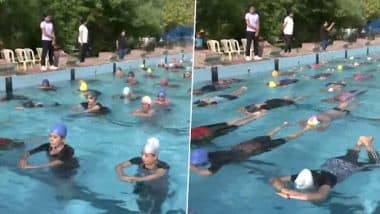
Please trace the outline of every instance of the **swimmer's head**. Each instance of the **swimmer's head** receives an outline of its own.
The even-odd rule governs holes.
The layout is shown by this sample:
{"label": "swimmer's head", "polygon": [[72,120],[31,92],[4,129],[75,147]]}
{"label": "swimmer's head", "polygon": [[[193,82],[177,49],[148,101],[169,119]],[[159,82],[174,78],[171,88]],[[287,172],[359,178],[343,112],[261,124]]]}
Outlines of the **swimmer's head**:
{"label": "swimmer's head", "polygon": [[87,91],[88,90],[88,86],[86,82],[82,80],[80,80],[79,83],[80,85],[79,90],[83,92],[83,91]]}
{"label": "swimmer's head", "polygon": [[279,76],[279,72],[277,70],[273,70],[272,73],[272,77],[277,78]]}
{"label": "swimmer's head", "polygon": [[207,149],[203,148],[199,148],[201,149],[194,149],[191,153],[190,161],[191,165],[198,166],[203,166],[208,164],[208,153]]}
{"label": "swimmer's head", "polygon": [[318,116],[313,115],[315,116],[311,116],[307,121],[307,125],[311,126],[315,126],[319,125],[320,122],[319,121],[317,117]]}
{"label": "swimmer's head", "polygon": [[363,80],[363,76],[358,74],[353,76],[355,77],[353,78],[355,81],[359,81]]}
{"label": "swimmer's head", "polygon": [[60,136],[61,138],[65,138],[67,134],[67,130],[66,126],[62,123],[58,123],[54,125],[50,128],[50,134],[54,134]]}
{"label": "swimmer's head", "polygon": [[158,155],[159,151],[159,141],[158,139],[154,137],[149,137],[151,138],[148,138],[146,143],[143,148],[143,153],[152,154],[156,156]]}
{"label": "swimmer's head", "polygon": [[312,174],[311,170],[307,169],[303,169],[298,175],[295,180],[294,183],[296,188],[301,190],[305,190],[310,189],[314,187],[314,183]]}
{"label": "swimmer's head", "polygon": [[168,85],[168,80],[166,79],[161,79],[160,82],[160,86],[163,87],[167,87]]}
{"label": "swimmer's head", "polygon": [[353,60],[355,59],[354,56],[352,56],[348,59]]}
{"label": "swimmer's head", "polygon": [[335,91],[333,87],[329,87],[328,90],[328,92],[334,92]]}
{"label": "swimmer's head", "polygon": [[338,71],[342,71],[343,69],[343,65],[339,64],[338,66],[337,64],[337,69]]}
{"label": "swimmer's head", "polygon": [[141,63],[140,68],[145,68],[145,66],[146,65],[142,64]]}
{"label": "swimmer's head", "polygon": [[89,101],[95,102],[97,99],[97,94],[92,92],[90,92],[86,94],[86,98],[88,102]]}
{"label": "swimmer's head", "polygon": [[190,71],[186,71],[183,75],[183,78],[191,78],[191,72]]}
{"label": "swimmer's head", "polygon": [[128,77],[135,77],[135,73],[133,71],[129,71],[128,73]]}
{"label": "swimmer's head", "polygon": [[130,88],[128,87],[124,87],[123,92],[122,92],[124,96],[129,96],[131,92]]}
{"label": "swimmer's head", "polygon": [[49,87],[50,85],[49,80],[47,79],[43,79],[42,83],[40,84],[44,87]]}
{"label": "swimmer's head", "polygon": [[150,68],[148,68],[147,71],[148,74],[152,74],[153,70]]}
{"label": "swimmer's head", "polygon": [[372,59],[372,57],[367,57],[367,59],[366,57],[367,61],[371,61]]}
{"label": "swimmer's head", "polygon": [[141,103],[144,104],[151,105],[152,103],[152,101],[150,97],[148,96],[144,96],[143,98],[142,96]]}
{"label": "swimmer's head", "polygon": [[356,62],[354,62],[353,66],[356,67],[360,66],[360,63]]}
{"label": "swimmer's head", "polygon": [[157,98],[161,99],[165,99],[167,95],[166,92],[166,90],[162,88],[161,88],[157,94]]}
{"label": "swimmer's head", "polygon": [[273,88],[277,87],[277,83],[275,81],[271,81],[268,83],[267,84],[269,88]]}

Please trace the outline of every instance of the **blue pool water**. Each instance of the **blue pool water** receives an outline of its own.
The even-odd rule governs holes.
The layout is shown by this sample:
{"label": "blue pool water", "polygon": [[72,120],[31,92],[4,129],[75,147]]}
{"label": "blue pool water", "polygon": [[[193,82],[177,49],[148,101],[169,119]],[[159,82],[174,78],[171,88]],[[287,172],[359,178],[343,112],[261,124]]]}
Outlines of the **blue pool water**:
{"label": "blue pool water", "polygon": [[[183,213],[186,207],[187,197],[187,189],[188,131],[190,111],[189,107],[190,97],[188,90],[191,84],[189,80],[182,80],[182,71],[175,73],[156,68],[154,73],[169,80],[169,84],[178,84],[180,88],[168,88],[168,95],[173,104],[171,111],[157,109],[158,116],[151,120],[141,120],[132,117],[129,113],[140,107],[140,101],[125,103],[119,99],[111,99],[112,95],[121,94],[125,84],[124,80],[112,77],[112,64],[94,67],[78,68],[76,74],[77,78],[86,79],[90,89],[95,89],[103,92],[98,101],[111,109],[112,113],[106,116],[97,118],[91,117],[68,118],[69,110],[85,100],[78,91],[78,81],[52,81],[59,89],[55,92],[44,92],[37,89],[36,85],[20,89],[20,85],[33,85],[33,82],[41,82],[45,74],[25,77],[14,77],[15,94],[22,94],[42,103],[58,102],[63,105],[55,108],[43,108],[19,110],[14,109],[20,101],[0,102],[0,136],[10,138],[25,139],[26,147],[7,151],[0,151],[0,213],[119,213],[138,213],[139,209],[136,202],[137,197],[133,192],[133,184],[120,182],[115,173],[114,168],[117,164],[134,157],[139,156],[147,138],[154,136],[160,140],[160,153],[159,158],[170,165],[169,176],[170,187],[169,194],[162,206],[162,213]],[[48,169],[22,171],[15,166],[22,152],[28,150],[48,141],[48,131],[50,126],[59,121],[64,122],[68,128],[66,143],[72,146],[80,162],[80,167],[77,173],[70,182],[63,182],[55,178]],[[145,79],[137,68],[139,63],[131,64],[122,63],[118,65],[125,69],[134,69],[140,85],[130,87],[133,93],[141,96],[148,95],[155,98],[158,91],[160,78],[156,79]],[[48,161],[43,152],[30,157],[30,163],[39,163]],[[70,77],[70,73],[57,71],[50,75],[51,78]],[[136,171],[136,167],[127,168],[125,173],[133,175]],[[157,62],[147,62],[153,65]],[[0,96],[5,94],[1,91]]]}
{"label": "blue pool water", "polygon": [[[292,200],[285,200],[276,195],[274,190],[269,182],[270,178],[278,176],[295,174],[304,168],[317,169],[328,158],[344,155],[346,150],[354,146],[358,137],[362,135],[371,135],[375,136],[374,147],[380,151],[380,135],[378,131],[379,122],[361,119],[354,116],[370,118],[380,118],[380,109],[378,102],[380,95],[380,69],[379,52],[370,52],[378,60],[370,65],[364,65],[352,70],[348,70],[341,72],[334,72],[332,76],[326,80],[311,80],[304,78],[301,74],[312,75],[324,71],[328,68],[335,69],[338,64],[347,64],[356,61],[366,61],[363,49],[354,56],[361,57],[352,61],[342,59],[342,55],[338,56],[328,53],[320,57],[331,62],[319,69],[313,70],[307,69],[296,76],[302,81],[285,88],[270,89],[264,84],[271,80],[272,62],[264,62],[249,64],[220,67],[220,79],[234,77],[248,80],[242,83],[236,83],[226,90],[193,97],[193,101],[203,97],[212,97],[217,94],[226,94],[242,86],[248,86],[248,92],[244,94],[237,100],[221,103],[217,107],[193,108],[192,113],[192,127],[226,121],[243,116],[236,109],[254,103],[261,103],[271,98],[281,98],[286,95],[301,96],[307,96],[302,102],[303,106],[299,108],[293,106],[273,109],[264,117],[217,138],[207,147],[209,151],[214,151],[228,149],[234,145],[257,136],[263,135],[271,129],[281,124],[285,121],[289,121],[291,125],[278,133],[275,137],[283,137],[301,128],[295,123],[323,110],[334,107],[334,105],[322,103],[321,99],[331,97],[333,94],[321,91],[326,83],[341,80],[348,83],[346,90],[354,89],[369,90],[355,101],[357,108],[352,111],[352,115],[340,120],[333,121],[330,128],[323,132],[312,131],[269,152],[252,157],[247,161],[241,163],[226,165],[214,175],[210,177],[203,177],[190,173],[189,211],[194,214],[209,213],[295,213],[310,214],[345,213],[380,213],[379,184],[379,171],[375,170],[357,173],[343,182],[336,185],[327,200],[321,203],[314,203]],[[312,64],[314,56],[295,58],[285,58],[281,71],[296,69],[298,60],[302,64]],[[210,73],[206,71],[194,71],[194,89],[207,84]],[[352,80],[352,75],[359,72],[374,74],[374,79],[360,83]],[[366,153],[362,152],[360,156],[362,160],[366,160]],[[247,72],[248,68],[261,72]]]}

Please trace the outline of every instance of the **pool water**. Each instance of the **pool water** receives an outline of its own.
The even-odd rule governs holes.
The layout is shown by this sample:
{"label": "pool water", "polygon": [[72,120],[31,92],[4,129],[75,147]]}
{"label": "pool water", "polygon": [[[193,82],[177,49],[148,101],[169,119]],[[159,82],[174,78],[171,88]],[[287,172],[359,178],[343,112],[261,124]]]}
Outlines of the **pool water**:
{"label": "pool water", "polygon": [[[230,76],[236,78],[246,79],[246,82],[236,83],[223,91],[208,93],[201,96],[194,96],[193,101],[205,97],[212,97],[218,94],[227,94],[242,86],[248,86],[248,91],[235,100],[221,103],[214,107],[192,108],[192,127],[227,121],[243,116],[237,109],[253,103],[260,103],[272,98],[281,98],[285,96],[306,96],[299,107],[291,106],[270,110],[268,114],[258,120],[245,125],[227,134],[214,139],[213,143],[205,147],[210,151],[224,150],[246,140],[263,135],[273,128],[280,125],[285,121],[289,122],[290,126],[281,130],[275,137],[283,137],[300,129],[297,122],[316,114],[320,111],[335,107],[335,105],[321,102],[321,100],[334,95],[323,90],[327,82],[343,81],[347,83],[345,90],[359,89],[368,91],[356,99],[353,103],[358,107],[352,110],[352,115],[332,122],[329,129],[323,132],[311,131],[271,151],[255,156],[244,162],[226,165],[211,177],[203,177],[191,172],[189,187],[189,211],[194,214],[209,213],[298,213],[307,214],[342,213],[380,213],[379,184],[379,171],[374,170],[357,173],[343,182],[336,185],[327,200],[321,203],[314,203],[292,200],[285,200],[277,195],[269,182],[270,178],[279,176],[296,174],[304,168],[317,169],[328,158],[344,155],[347,149],[352,148],[360,135],[371,135],[375,137],[374,147],[380,151],[380,135],[378,129],[380,121],[360,118],[380,118],[380,108],[378,104],[380,97],[380,62],[377,54],[373,54],[376,61],[368,65],[363,65],[351,70],[337,71],[337,65],[341,64],[346,65],[351,64],[355,61],[362,62],[367,61],[365,56],[353,60],[334,58],[328,58],[329,63],[315,70],[309,69],[296,73],[296,77],[301,81],[287,87],[270,89],[264,84],[273,79],[271,75],[272,69],[268,67],[262,71]],[[313,75],[327,70],[329,68],[335,70],[331,76],[325,80],[306,79],[305,75]],[[373,74],[374,78],[367,81],[357,82],[352,79],[353,74],[361,72]],[[194,88],[198,88],[209,83],[204,81],[194,82]],[[235,66],[235,70],[246,70],[250,64]],[[282,71],[298,70],[298,66],[283,68]],[[194,71],[194,78],[197,79],[197,75],[205,75],[203,71]],[[361,160],[367,160],[366,154],[362,151],[360,155]],[[228,71],[229,67],[220,67],[219,70]],[[278,79],[287,78],[282,76]]]}
{"label": "pool water", "polygon": [[[1,137],[25,139],[26,147],[0,152],[0,199],[0,213],[11,213],[15,214],[30,213],[140,213],[136,201],[137,196],[133,192],[133,184],[121,182],[116,175],[114,168],[117,164],[140,155],[147,138],[154,136],[160,140],[160,150],[159,159],[166,162],[170,165],[169,175],[170,191],[162,206],[162,213],[184,213],[187,200],[187,185],[188,135],[190,111],[189,107],[190,99],[189,89],[191,81],[182,79],[183,71],[175,72],[169,72],[159,68],[154,68],[154,74],[161,77],[157,79],[146,79],[138,67],[120,66],[125,69],[133,69],[140,84],[135,86],[130,86],[132,93],[142,96],[148,95],[154,100],[160,87],[159,83],[161,78],[167,78],[170,84],[177,84],[179,88],[168,88],[168,96],[173,106],[169,109],[161,109],[157,106],[156,117],[149,119],[137,119],[129,114],[140,107],[140,100],[133,102],[125,102],[120,99],[113,99],[112,95],[121,95],[123,89],[126,85],[126,77],[122,79],[112,76],[112,70],[104,74],[95,74],[85,78],[90,89],[95,89],[103,93],[98,99],[101,104],[111,109],[111,113],[105,116],[95,117],[71,117],[69,112],[72,108],[85,100],[78,90],[79,86],[78,81],[49,81],[58,87],[57,91],[44,92],[34,87],[16,89],[13,93],[24,95],[45,104],[57,102],[62,105],[52,108],[45,108],[14,110],[21,101],[0,102],[0,111]],[[75,156],[80,160],[80,167],[74,177],[69,181],[62,181],[52,175],[49,169],[23,171],[16,167],[18,159],[22,153],[48,141],[49,128],[54,124],[61,121],[68,127],[68,135],[65,142],[75,149]],[[46,154],[39,153],[29,158],[31,163],[47,162]],[[126,174],[133,175],[138,167],[132,167],[125,170]],[[100,67],[88,67],[81,70],[101,70],[106,68]],[[78,71],[77,76],[81,75]]]}

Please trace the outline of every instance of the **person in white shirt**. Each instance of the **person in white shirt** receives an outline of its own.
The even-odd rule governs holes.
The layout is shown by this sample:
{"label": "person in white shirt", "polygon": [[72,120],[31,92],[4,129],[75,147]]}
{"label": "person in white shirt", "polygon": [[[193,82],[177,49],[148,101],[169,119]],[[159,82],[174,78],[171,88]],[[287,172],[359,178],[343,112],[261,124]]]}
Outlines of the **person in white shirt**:
{"label": "person in white shirt", "polygon": [[294,23],[293,18],[294,14],[293,12],[289,12],[287,17],[284,20],[283,26],[283,30],[285,45],[284,53],[291,52],[292,42],[293,37]]}
{"label": "person in white shirt", "polygon": [[245,56],[246,54],[246,61],[250,61],[251,60],[250,53],[250,49],[252,40],[253,40],[254,52],[254,60],[259,60],[262,58],[258,56],[258,37],[260,29],[260,25],[259,16],[256,12],[255,7],[251,6],[250,5],[249,12],[245,14],[246,28],[247,42],[246,51]]}
{"label": "person in white shirt", "polygon": [[44,19],[40,24],[41,31],[42,35],[42,49],[41,64],[41,68],[42,72],[47,70],[46,63],[46,57],[48,53],[49,55],[49,59],[50,69],[52,70],[56,70],[57,68],[53,63],[53,49],[52,42],[53,42],[55,38],[53,24],[51,21],[52,18],[51,15],[46,14],[48,15],[44,15]]}
{"label": "person in white shirt", "polygon": [[81,22],[81,24],[79,28],[79,33],[78,42],[80,45],[80,62],[84,62],[85,60],[86,53],[88,48],[88,30],[86,26],[87,25],[87,21],[86,19],[82,19]]}

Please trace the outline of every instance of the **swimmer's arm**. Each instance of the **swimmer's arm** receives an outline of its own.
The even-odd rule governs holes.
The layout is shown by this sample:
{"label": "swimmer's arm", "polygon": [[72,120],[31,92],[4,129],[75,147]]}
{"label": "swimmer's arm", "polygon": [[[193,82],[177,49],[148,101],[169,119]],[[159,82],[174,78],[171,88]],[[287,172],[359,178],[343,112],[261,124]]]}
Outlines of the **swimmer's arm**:
{"label": "swimmer's arm", "polygon": [[82,105],[78,105],[76,106],[69,111],[73,112],[77,112],[79,110],[83,109]]}
{"label": "swimmer's arm", "polygon": [[23,168],[26,169],[32,169],[43,168],[56,167],[62,165],[64,162],[60,160],[56,160],[52,161],[46,164],[36,165],[32,165],[28,164]]}
{"label": "swimmer's arm", "polygon": [[190,165],[190,171],[199,175],[204,176],[212,176],[213,174],[210,170],[206,169],[202,169],[197,167],[193,165]]}
{"label": "swimmer's arm", "polygon": [[282,191],[276,194],[286,199],[291,199],[309,201],[313,201],[315,202],[324,200],[328,195],[330,193],[331,187],[328,185],[323,185],[317,190],[319,191],[314,192],[304,193],[295,191],[291,191],[287,192],[288,191]]}
{"label": "swimmer's arm", "polygon": [[98,105],[96,105],[90,109],[85,110],[86,113],[92,113],[100,110],[100,106]]}
{"label": "swimmer's arm", "polygon": [[130,177],[130,179],[134,182],[151,181],[159,178],[163,176],[167,173],[167,170],[165,169],[159,168],[161,169],[157,169],[156,173],[149,175],[141,177]]}
{"label": "swimmer's arm", "polygon": [[281,177],[277,177],[271,180],[271,181],[272,186],[277,190],[275,191],[281,192],[281,191],[284,187],[285,182],[286,183],[290,183],[291,181],[291,176],[283,176]]}
{"label": "swimmer's arm", "polygon": [[119,164],[115,167],[116,174],[118,175],[120,179],[124,181],[123,178],[127,176],[124,172],[123,169],[131,166],[133,164],[129,161],[124,161],[126,162],[123,162]]}

